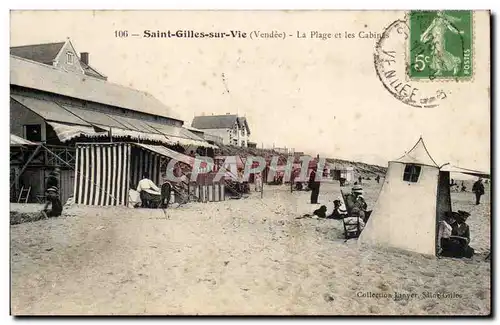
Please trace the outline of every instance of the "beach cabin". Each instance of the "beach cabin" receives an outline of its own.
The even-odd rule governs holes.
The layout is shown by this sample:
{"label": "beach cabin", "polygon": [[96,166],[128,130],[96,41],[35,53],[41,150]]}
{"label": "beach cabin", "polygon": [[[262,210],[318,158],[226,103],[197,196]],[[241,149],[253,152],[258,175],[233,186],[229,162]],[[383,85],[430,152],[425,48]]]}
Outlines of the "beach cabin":
{"label": "beach cabin", "polygon": [[[164,176],[169,162],[174,161],[170,166],[192,169],[195,165],[196,158],[182,154],[163,146],[137,143],[76,143],[76,150],[74,198],[76,204],[105,206],[110,205],[128,205],[129,190],[136,187],[144,171],[148,172],[152,181],[159,186],[164,182]],[[224,200],[224,178],[214,182],[213,172],[209,174],[200,175],[195,179],[190,179],[190,174],[183,173],[188,183],[190,194],[194,195],[201,202]],[[202,166],[202,161],[196,165]]]}

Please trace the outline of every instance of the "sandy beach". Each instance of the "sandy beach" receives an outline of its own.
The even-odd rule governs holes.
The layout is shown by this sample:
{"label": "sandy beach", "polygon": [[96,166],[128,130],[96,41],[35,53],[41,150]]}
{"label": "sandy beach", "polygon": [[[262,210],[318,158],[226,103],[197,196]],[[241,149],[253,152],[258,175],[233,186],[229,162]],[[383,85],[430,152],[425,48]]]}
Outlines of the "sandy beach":
{"label": "sandy beach", "polygon": [[[258,192],[245,199],[208,203],[193,203],[166,210],[131,209],[124,207],[101,207],[73,206],[64,210],[62,217],[11,226],[11,310],[14,315],[143,315],[147,314],[270,315],[486,315],[490,313],[490,262],[484,260],[490,249],[490,211],[489,186],[480,206],[474,205],[472,193],[452,193],[453,210],[470,210],[471,245],[478,253],[471,259],[434,258],[392,250],[378,249],[358,245],[357,240],[344,241],[342,221],[314,219],[295,219],[303,214],[312,212],[316,206],[308,204],[310,192],[290,192],[289,186],[266,186],[263,200]],[[338,183],[321,184],[320,203],[332,201],[341,194]],[[373,207],[381,185],[368,180],[364,185],[368,207]],[[12,211],[36,211],[40,206],[11,204]]]}

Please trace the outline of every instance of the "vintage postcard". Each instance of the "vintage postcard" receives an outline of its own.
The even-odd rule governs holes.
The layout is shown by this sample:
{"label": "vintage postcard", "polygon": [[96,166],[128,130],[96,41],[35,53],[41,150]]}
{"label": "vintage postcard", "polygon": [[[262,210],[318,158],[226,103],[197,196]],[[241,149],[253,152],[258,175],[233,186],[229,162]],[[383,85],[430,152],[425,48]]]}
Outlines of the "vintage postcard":
{"label": "vintage postcard", "polygon": [[10,230],[11,315],[464,315],[491,316],[491,186],[490,11],[461,10],[421,11],[284,11],[40,11],[12,10],[10,16]]}

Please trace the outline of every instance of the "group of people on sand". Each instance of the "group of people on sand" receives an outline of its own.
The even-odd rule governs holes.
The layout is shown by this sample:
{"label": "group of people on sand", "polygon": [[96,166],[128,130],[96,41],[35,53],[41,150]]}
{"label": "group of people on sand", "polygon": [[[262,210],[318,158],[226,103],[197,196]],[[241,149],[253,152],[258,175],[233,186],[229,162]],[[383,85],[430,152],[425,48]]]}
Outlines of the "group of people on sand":
{"label": "group of people on sand", "polygon": [[[334,206],[332,211],[328,214],[328,209],[324,204],[314,211],[312,215],[313,215],[319,218],[329,219],[342,220],[346,226],[347,230],[352,230],[359,227],[361,231],[370,217],[371,211],[367,211],[368,207],[363,195],[363,187],[360,185],[354,185],[352,188],[351,193],[346,194],[344,198],[345,202],[345,208],[341,200],[337,199],[333,201]],[[310,217],[311,215],[307,214],[303,217]]]}
{"label": "group of people on sand", "polygon": [[461,257],[471,258],[474,254],[474,249],[469,246],[470,240],[470,231],[466,221],[470,214],[469,212],[458,210],[458,212],[447,212],[439,224],[438,241],[438,252],[440,256],[448,257],[463,258]]}
{"label": "group of people on sand", "polygon": [[170,202],[171,192],[173,189],[173,184],[167,180],[163,178],[161,187],[158,187],[150,178],[149,173],[144,171],[141,179],[138,183],[136,191],[132,183],[129,195],[129,207],[154,208],[167,208]]}
{"label": "group of people on sand", "polygon": [[168,207],[172,185],[166,180],[162,186],[164,193],[149,177],[149,173],[144,171],[142,178],[139,182],[137,187],[137,191],[140,195],[141,205],[142,208],[152,208],[161,207],[165,208]]}
{"label": "group of people on sand", "polygon": [[[457,212],[449,212],[445,214],[444,219],[440,221],[439,225],[438,240],[438,254],[444,257],[463,258],[461,257],[470,258],[474,255],[474,249],[469,246],[470,240],[470,229],[466,222],[467,218],[472,214],[468,212],[460,210]],[[348,231],[352,231],[358,229],[362,231],[366,224],[372,212],[368,210],[368,206],[363,195],[363,187],[357,184],[352,187],[351,193],[345,194],[344,197],[345,207],[341,200],[337,199],[333,201],[334,205],[332,212],[328,212],[328,208],[324,205],[315,210],[312,215],[307,214],[298,218],[310,217],[314,217],[322,219],[328,219],[343,220],[345,226]]]}

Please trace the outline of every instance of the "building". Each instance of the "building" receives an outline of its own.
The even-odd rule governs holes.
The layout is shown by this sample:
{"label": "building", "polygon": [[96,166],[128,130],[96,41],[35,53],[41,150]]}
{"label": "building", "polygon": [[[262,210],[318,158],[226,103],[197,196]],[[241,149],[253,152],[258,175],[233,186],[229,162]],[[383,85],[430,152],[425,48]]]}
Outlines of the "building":
{"label": "building", "polygon": [[285,148],[287,147],[281,148],[277,147],[273,147],[273,151],[278,152],[276,153],[282,154],[288,156],[294,156],[294,148]]}
{"label": "building", "polygon": [[62,199],[65,200],[73,192],[75,157],[75,143],[80,142],[138,142],[146,144],[167,146],[179,152],[195,150],[199,147],[214,147],[201,137],[183,127],[183,122],[173,110],[148,93],[108,82],[106,76],[91,66],[89,52],[78,53],[70,40],[64,42],[11,47],[10,55],[10,134],[38,144],[23,147],[11,146],[11,171],[14,175],[11,188],[32,187],[30,201],[34,201],[38,197],[43,197],[45,178],[50,170],[56,166],[61,168],[61,185]]}
{"label": "building", "polygon": [[236,115],[227,113],[226,115],[197,116],[194,118],[191,126],[204,131],[205,135],[209,134],[211,136],[217,137],[222,140],[222,144],[227,145],[232,145],[242,147],[248,147],[249,135],[251,134],[246,117],[240,117]]}

